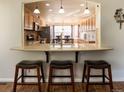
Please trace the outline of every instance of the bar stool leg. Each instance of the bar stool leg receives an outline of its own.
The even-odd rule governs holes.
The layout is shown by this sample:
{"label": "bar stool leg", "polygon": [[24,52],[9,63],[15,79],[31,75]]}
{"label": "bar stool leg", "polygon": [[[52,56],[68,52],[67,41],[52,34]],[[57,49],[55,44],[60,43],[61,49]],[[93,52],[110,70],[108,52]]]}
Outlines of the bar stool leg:
{"label": "bar stool leg", "polygon": [[13,88],[13,92],[16,92],[17,83],[18,79],[17,81],[19,69],[16,65],[15,74],[14,83]]}
{"label": "bar stool leg", "polygon": [[111,66],[109,66],[108,71],[109,78],[110,88],[111,93],[113,91],[113,87],[112,76],[111,70]]}
{"label": "bar stool leg", "polygon": [[89,81],[90,77],[89,79],[90,75],[90,67],[88,66],[87,79],[86,88],[86,92],[88,92],[89,85]]}
{"label": "bar stool leg", "polygon": [[24,69],[22,67],[21,71],[22,69],[22,75],[21,82],[24,83]]}
{"label": "bar stool leg", "polygon": [[38,83],[38,87],[40,93],[41,91],[41,84],[40,79],[41,81],[40,72],[40,67],[37,67],[37,71]]}
{"label": "bar stool leg", "polygon": [[45,78],[44,73],[43,66],[41,66],[41,71],[43,83],[45,83]]}
{"label": "bar stool leg", "polygon": [[74,78],[73,66],[71,66],[70,69],[71,79],[72,87],[73,93],[75,91]]}
{"label": "bar stool leg", "polygon": [[49,75],[48,86],[47,90],[49,93],[50,89],[50,86],[52,82],[52,77],[53,69],[50,65]]}
{"label": "bar stool leg", "polygon": [[82,83],[84,83],[84,81],[86,73],[86,64],[84,64],[84,67],[82,79]]}
{"label": "bar stool leg", "polygon": [[102,71],[103,77],[103,84],[105,84],[105,69],[103,67]]}

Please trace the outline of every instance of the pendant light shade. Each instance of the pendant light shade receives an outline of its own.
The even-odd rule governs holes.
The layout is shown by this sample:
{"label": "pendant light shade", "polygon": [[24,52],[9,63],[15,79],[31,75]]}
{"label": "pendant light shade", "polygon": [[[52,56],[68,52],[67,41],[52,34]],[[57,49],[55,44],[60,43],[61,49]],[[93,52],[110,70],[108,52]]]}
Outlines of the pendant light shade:
{"label": "pendant light shade", "polygon": [[36,14],[40,14],[40,12],[38,8],[38,7],[37,5],[33,13]]}
{"label": "pendant light shade", "polygon": [[86,7],[83,14],[86,15],[90,14],[90,10],[88,8],[88,4],[87,0],[86,1]]}
{"label": "pendant light shade", "polygon": [[85,16],[86,15],[90,14],[90,12],[87,6],[85,10],[84,11]]}
{"label": "pendant light shade", "polygon": [[64,10],[62,6],[61,5],[59,12],[59,13],[63,14],[61,13],[64,13]]}
{"label": "pendant light shade", "polygon": [[64,9],[62,5],[62,0],[61,1],[61,6],[59,10],[59,13],[62,14],[64,13]]}

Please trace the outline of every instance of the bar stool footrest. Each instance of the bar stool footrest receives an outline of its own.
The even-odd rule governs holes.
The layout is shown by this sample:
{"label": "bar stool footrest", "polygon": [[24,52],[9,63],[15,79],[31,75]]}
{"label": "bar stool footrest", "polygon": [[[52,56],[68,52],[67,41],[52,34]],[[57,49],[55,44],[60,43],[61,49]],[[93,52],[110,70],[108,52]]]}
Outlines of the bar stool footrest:
{"label": "bar stool footrest", "polygon": [[52,83],[48,83],[51,85],[72,85],[72,83],[69,83],[65,82],[67,83],[61,82],[53,82],[55,83],[50,84]]}
{"label": "bar stool footrest", "polygon": [[[28,77],[29,78],[37,78],[37,76],[26,76],[28,75],[22,77],[26,78]],[[39,76],[42,78],[44,76]]]}
{"label": "bar stool footrest", "polygon": [[31,82],[33,83],[29,82],[31,83],[17,83],[17,85],[38,85],[38,83]]}
{"label": "bar stool footrest", "polygon": [[57,78],[71,78],[71,76],[67,75],[66,76],[56,75],[58,76],[54,75],[50,77]]}
{"label": "bar stool footrest", "polygon": [[[98,78],[103,77],[103,75],[91,75],[88,77],[92,77],[90,78],[94,77]],[[108,80],[109,80],[109,79],[105,74],[104,77]],[[84,78],[85,76],[85,80],[87,76],[85,74]]]}

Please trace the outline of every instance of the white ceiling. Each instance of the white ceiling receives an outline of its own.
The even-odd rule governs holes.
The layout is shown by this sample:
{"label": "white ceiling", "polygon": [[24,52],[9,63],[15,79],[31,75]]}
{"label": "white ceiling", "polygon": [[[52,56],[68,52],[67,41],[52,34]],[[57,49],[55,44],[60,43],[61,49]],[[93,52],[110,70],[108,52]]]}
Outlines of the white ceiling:
{"label": "white ceiling", "polygon": [[[61,21],[62,23],[63,19],[64,21],[68,21],[69,22],[73,20],[74,21],[72,22],[77,21],[81,18],[83,17],[83,12],[85,8],[85,0],[62,0],[63,2],[63,7],[65,11],[65,13],[63,14],[59,14],[58,12],[60,8],[60,0],[47,0],[43,1],[30,3],[25,4],[25,7],[29,8],[33,13],[34,8],[35,10],[36,5],[38,5],[38,7],[41,13],[40,15],[46,20],[50,22],[50,21],[53,22],[53,21],[56,22]],[[94,13],[96,4],[91,2],[88,2],[88,6],[90,11],[91,11],[92,15]],[[44,4],[49,3],[50,5],[51,6],[47,6]],[[80,4],[82,4],[83,2],[84,6],[80,6]],[[54,10],[50,12],[49,9],[50,9]],[[65,18],[66,20],[64,20]]]}

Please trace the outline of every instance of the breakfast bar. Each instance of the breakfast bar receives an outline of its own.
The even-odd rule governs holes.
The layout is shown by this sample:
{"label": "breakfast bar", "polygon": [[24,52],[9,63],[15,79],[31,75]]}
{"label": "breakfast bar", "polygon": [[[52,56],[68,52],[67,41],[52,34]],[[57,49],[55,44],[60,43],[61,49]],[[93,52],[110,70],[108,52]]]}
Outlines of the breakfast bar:
{"label": "breakfast bar", "polygon": [[32,51],[39,52],[37,51],[45,52],[46,57],[46,61],[48,64],[49,60],[49,55],[50,57],[49,53],[52,52],[75,52],[75,62],[78,63],[78,58],[79,52],[83,52],[88,51],[86,52],[91,51],[105,51],[112,50],[112,48],[102,47],[97,47],[92,45],[88,45],[76,44],[65,44],[61,46],[60,44],[36,44],[35,45],[31,45],[20,47],[16,47],[11,49],[13,50],[22,51]]}

